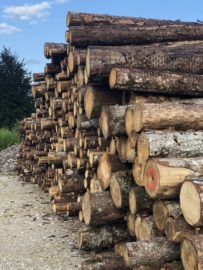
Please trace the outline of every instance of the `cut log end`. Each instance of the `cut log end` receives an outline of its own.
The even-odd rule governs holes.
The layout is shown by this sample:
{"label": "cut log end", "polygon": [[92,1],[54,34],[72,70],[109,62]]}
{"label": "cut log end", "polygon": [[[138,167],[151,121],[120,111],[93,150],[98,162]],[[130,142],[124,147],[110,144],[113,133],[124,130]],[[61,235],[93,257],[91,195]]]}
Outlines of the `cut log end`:
{"label": "cut log end", "polygon": [[110,89],[113,89],[115,87],[117,78],[117,74],[116,69],[112,69],[109,76],[109,85]]}
{"label": "cut log end", "polygon": [[132,187],[129,193],[129,208],[131,213],[134,214],[137,212],[137,208],[136,197],[136,188],[134,187]]}
{"label": "cut log end", "polygon": [[158,167],[157,167],[155,162],[152,161],[154,160],[151,160],[147,162],[144,173],[144,180],[145,188],[148,194],[151,198],[155,198],[159,189],[159,172]]}
{"label": "cut log end", "polygon": [[114,203],[117,208],[121,208],[122,204],[122,200],[121,191],[120,187],[115,175],[112,175],[111,178],[110,183],[111,195]]}
{"label": "cut log end", "polygon": [[109,185],[109,183],[111,175],[111,165],[109,161],[108,154],[104,153],[101,157],[99,162],[99,166],[97,172],[98,178],[99,178],[102,189],[106,189]]}
{"label": "cut log end", "polygon": [[127,135],[130,136],[133,130],[133,108],[129,107],[129,109],[128,107],[125,113],[125,127]]}
{"label": "cut log end", "polygon": [[68,59],[68,68],[71,73],[73,72],[74,68],[74,60],[73,53],[71,52],[69,52]]}
{"label": "cut log end", "polygon": [[101,127],[104,138],[107,139],[109,135],[109,129],[108,120],[108,116],[107,112],[103,109],[101,112],[100,117],[100,127]]}
{"label": "cut log end", "polygon": [[88,118],[89,120],[91,117],[94,106],[94,92],[92,87],[88,87],[86,90],[84,97],[84,108],[86,115]]}
{"label": "cut log end", "polygon": [[90,57],[90,50],[88,47],[86,55],[86,67],[87,77],[90,77],[91,71],[90,65],[91,66],[90,60],[91,62]]}
{"label": "cut log end", "polygon": [[91,200],[90,195],[87,191],[83,197],[82,202],[82,211],[83,217],[85,224],[89,225],[91,220]]}
{"label": "cut log end", "polygon": [[199,265],[198,260],[198,255],[196,250],[194,246],[190,240],[188,239],[184,239],[184,240],[181,247],[181,257],[183,265],[185,270],[192,270],[201,269],[197,266]]}
{"label": "cut log end", "polygon": [[182,186],[180,194],[180,201],[181,209],[183,213],[185,219],[189,224],[193,226],[199,223],[199,222],[201,218],[201,200],[198,192],[195,186],[192,182],[188,181],[185,181]]}
{"label": "cut log end", "polygon": [[140,132],[142,130],[143,126],[142,111],[142,109],[140,105],[138,104],[137,104],[134,109],[133,112],[133,121],[134,121],[133,123],[134,129],[136,132]]}
{"label": "cut log end", "polygon": [[137,146],[137,154],[141,160],[146,161],[147,161],[149,157],[150,147],[148,140],[144,134],[141,134],[138,139]]}
{"label": "cut log end", "polygon": [[160,201],[156,201],[153,205],[153,217],[156,225],[159,231],[164,231],[164,224],[166,219],[168,215],[168,212],[167,207],[163,207],[163,203]]}

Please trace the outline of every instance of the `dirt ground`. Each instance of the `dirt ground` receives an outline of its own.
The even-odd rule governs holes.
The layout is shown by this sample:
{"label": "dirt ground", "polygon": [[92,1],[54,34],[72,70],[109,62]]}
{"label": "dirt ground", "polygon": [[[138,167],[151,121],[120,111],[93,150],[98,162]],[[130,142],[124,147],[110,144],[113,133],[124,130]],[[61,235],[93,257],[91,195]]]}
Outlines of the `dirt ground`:
{"label": "dirt ground", "polygon": [[0,269],[17,270],[67,270],[80,269],[81,260],[89,255],[77,249],[79,223],[76,218],[68,218],[64,216],[58,216],[52,213],[50,202],[47,194],[43,193],[38,186],[31,184],[22,182],[16,174],[9,174],[3,171],[0,175],[0,262]]}

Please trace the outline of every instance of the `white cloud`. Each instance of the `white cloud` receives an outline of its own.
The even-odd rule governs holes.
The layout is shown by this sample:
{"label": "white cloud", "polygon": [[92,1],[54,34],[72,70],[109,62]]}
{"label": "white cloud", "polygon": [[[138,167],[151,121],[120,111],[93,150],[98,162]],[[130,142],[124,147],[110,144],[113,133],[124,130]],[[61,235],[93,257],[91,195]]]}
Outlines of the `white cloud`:
{"label": "white cloud", "polygon": [[10,25],[6,23],[0,23],[0,34],[12,34],[18,32],[19,32],[21,31],[22,30],[14,26]]}
{"label": "white cloud", "polygon": [[55,3],[63,4],[69,2],[69,0],[55,0]]}
{"label": "white cloud", "polygon": [[36,20],[40,20],[45,18],[50,15],[49,9],[51,8],[51,4],[47,2],[43,2],[31,5],[27,4],[20,6],[10,6],[6,7],[3,11],[5,16],[9,18],[12,18],[21,20],[25,21]]}

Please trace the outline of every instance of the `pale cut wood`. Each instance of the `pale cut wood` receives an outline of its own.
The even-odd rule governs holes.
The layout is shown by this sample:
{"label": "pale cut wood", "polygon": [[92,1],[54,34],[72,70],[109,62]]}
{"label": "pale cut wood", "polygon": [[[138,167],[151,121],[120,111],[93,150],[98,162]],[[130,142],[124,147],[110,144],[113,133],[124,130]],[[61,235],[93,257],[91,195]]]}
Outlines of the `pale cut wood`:
{"label": "pale cut wood", "polygon": [[187,238],[183,240],[183,242],[181,246],[181,257],[183,265],[185,270],[201,270],[203,267],[203,235],[191,235],[193,236],[188,236]]}
{"label": "pale cut wood", "polygon": [[152,201],[146,193],[143,187],[135,186],[137,187],[131,187],[129,194],[129,208],[131,213],[134,214],[142,212],[146,212],[145,211],[149,213],[151,212],[152,205]]}

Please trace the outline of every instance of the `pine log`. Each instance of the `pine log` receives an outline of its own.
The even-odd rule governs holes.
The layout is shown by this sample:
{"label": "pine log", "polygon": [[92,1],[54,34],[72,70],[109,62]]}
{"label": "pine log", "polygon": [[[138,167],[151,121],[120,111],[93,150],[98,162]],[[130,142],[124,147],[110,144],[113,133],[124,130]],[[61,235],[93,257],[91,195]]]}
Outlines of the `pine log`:
{"label": "pine log", "polygon": [[88,118],[89,119],[94,118],[98,118],[100,115],[100,113],[103,105],[108,106],[116,104],[122,104],[122,99],[120,93],[116,91],[113,93],[108,89],[104,87],[88,86],[85,92],[84,99],[84,107],[86,115]]}
{"label": "pine log", "polygon": [[124,250],[124,259],[125,263],[127,266],[136,267],[143,265],[157,266],[161,266],[165,262],[174,260],[179,258],[180,254],[179,247],[174,243],[170,242],[164,238],[158,238],[149,241],[145,240],[146,241],[129,242],[125,243]]}
{"label": "pine log", "polygon": [[159,159],[149,160],[146,164],[144,175],[145,190],[151,198],[176,198],[179,194],[181,186],[187,176],[194,176],[202,173],[203,167],[203,158],[184,158],[180,159],[176,158],[172,158],[170,159]]}
{"label": "pine log", "polygon": [[70,73],[74,73],[77,72],[78,68],[80,64],[79,59],[79,54],[78,50],[75,50],[71,52],[68,55],[68,66]]}
{"label": "pine log", "polygon": [[203,83],[203,75],[188,74],[178,73],[166,71],[152,71],[136,69],[118,68],[113,68],[110,73],[109,80],[109,86],[111,89],[128,90],[135,91],[139,93],[153,93],[174,95],[185,96],[203,97],[202,85]]}
{"label": "pine log", "polygon": [[70,192],[75,192],[79,193],[84,191],[84,181],[83,176],[77,174],[77,175],[68,176],[64,175],[59,179],[58,184],[60,191],[61,194],[66,194]]}
{"label": "pine log", "polygon": [[106,248],[111,248],[118,242],[127,240],[129,238],[126,229],[126,227],[122,225],[105,225],[107,226],[97,227],[88,227],[79,231],[79,248],[83,250],[94,250],[99,251]]}
{"label": "pine log", "polygon": [[145,191],[143,187],[136,186],[138,187],[131,187],[129,194],[129,207],[131,214],[134,214],[142,212],[146,212],[146,210],[149,214],[151,211],[152,205],[152,201],[148,196]]}
{"label": "pine log", "polygon": [[141,26],[133,25],[129,26],[125,25],[103,26],[79,26],[73,27],[67,32],[66,37],[66,41],[70,43],[73,46],[81,47],[85,47],[89,45],[114,45],[112,46],[121,45],[126,45],[143,44],[159,42],[172,41],[197,40],[203,40],[203,25],[196,23],[185,23],[187,24],[159,25],[151,25]]}
{"label": "pine log", "polygon": [[147,161],[149,157],[177,157],[175,158],[181,157],[185,158],[186,157],[195,157],[203,155],[203,148],[202,144],[203,138],[203,132],[199,131],[195,132],[190,131],[180,132],[176,131],[164,130],[162,131],[150,131],[142,132],[138,139],[137,146],[137,154],[142,161]]}
{"label": "pine log", "polygon": [[67,53],[67,44],[59,43],[50,43],[46,42],[44,45],[44,56],[49,59],[51,57],[50,52],[50,50],[55,49],[61,50],[62,51],[66,51]]}
{"label": "pine log", "polygon": [[175,219],[171,217],[168,217],[165,222],[165,227],[164,231],[166,236],[169,241],[182,242],[183,239],[189,235],[192,235],[196,233],[196,231],[187,223],[183,217],[179,217],[178,219]]}
{"label": "pine log", "polygon": [[187,270],[201,270],[203,267],[203,257],[202,253],[203,247],[203,235],[191,235],[193,236],[188,236],[187,238],[183,240],[183,242],[181,246],[181,257],[184,269]]}
{"label": "pine log", "polygon": [[131,17],[121,16],[117,16],[105,14],[98,14],[84,13],[68,12],[67,15],[66,19],[66,23],[67,27],[78,26],[94,26],[101,25],[99,26],[106,25],[138,25],[136,26],[163,25],[184,24],[184,23],[176,21],[166,20],[150,19],[140,18],[142,17],[137,18]]}
{"label": "pine log", "polygon": [[109,155],[106,153],[105,153],[100,157],[99,162],[99,163],[97,171],[97,176],[103,189],[107,189],[109,186],[112,173],[117,172],[122,170],[126,170],[128,168],[126,164],[121,163],[119,157],[116,155]]}
{"label": "pine log", "polygon": [[67,212],[68,204],[66,203],[53,203],[53,204],[52,208],[54,213],[66,213]]}
{"label": "pine log", "polygon": [[171,127],[176,129],[183,130],[191,129],[198,130],[203,130],[203,105],[187,104],[175,104],[171,103],[157,104],[149,103],[147,104],[141,104],[135,105],[134,112],[133,120],[133,124],[135,131],[139,132],[143,129],[162,129]]}
{"label": "pine log", "polygon": [[114,106],[103,106],[102,109],[100,116],[100,127],[102,130],[103,136],[106,138],[113,136],[125,134],[125,112],[128,107],[132,105],[126,105],[120,106],[116,105]]}
{"label": "pine log", "polygon": [[[194,74],[202,74],[203,63],[201,55],[203,54],[203,41],[187,41],[185,42],[159,43],[150,45],[140,46],[89,46],[87,50],[86,61],[86,67],[87,75],[90,79],[92,81],[100,79],[107,80],[107,79],[112,68],[121,68],[138,69],[180,72]],[[124,87],[122,80],[120,87]]]}
{"label": "pine log", "polygon": [[188,177],[189,180],[185,181],[182,186],[181,188],[180,195],[180,204],[183,215],[186,221],[192,226],[202,226],[203,224],[203,177]]}
{"label": "pine log", "polygon": [[152,215],[147,216],[143,216],[137,215],[135,222],[135,232],[137,240],[141,241],[144,240],[152,240],[156,238],[161,236],[161,234],[156,227],[154,222],[153,219]]}
{"label": "pine log", "polygon": [[82,205],[81,207],[81,202],[68,202],[67,207],[67,212],[66,212],[68,216],[78,216],[79,212],[80,210],[81,212],[82,207],[81,209]]}
{"label": "pine log", "polygon": [[130,173],[129,175],[129,172],[125,170],[126,171],[119,171],[112,174],[110,180],[110,190],[112,199],[114,203],[117,208],[124,208],[124,209],[128,207],[129,201],[128,202],[129,192],[131,187],[132,181],[132,177]]}
{"label": "pine log", "polygon": [[103,225],[105,224],[118,222],[124,218],[124,213],[120,210],[115,207],[113,202],[109,191],[105,191],[105,192],[96,193],[92,194],[86,192],[82,200],[82,210],[85,223],[85,224],[90,225]]}
{"label": "pine log", "polygon": [[159,231],[163,232],[165,227],[165,221],[166,221],[168,217],[173,217],[171,218],[177,219],[181,216],[181,212],[180,205],[178,201],[170,201],[165,200],[161,201],[155,201],[153,205],[153,218],[156,225],[159,230]]}

